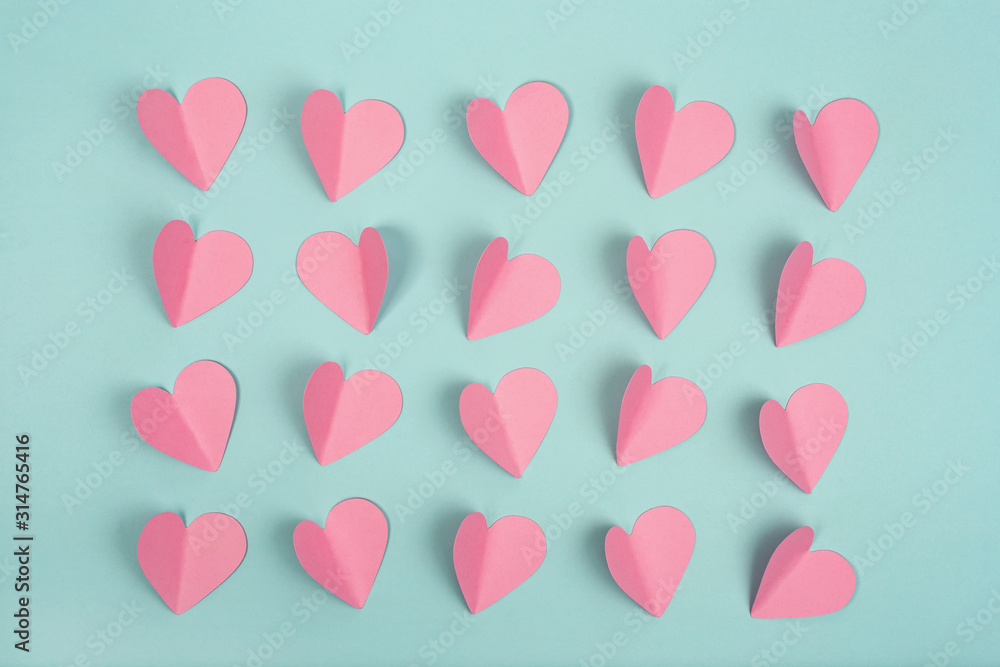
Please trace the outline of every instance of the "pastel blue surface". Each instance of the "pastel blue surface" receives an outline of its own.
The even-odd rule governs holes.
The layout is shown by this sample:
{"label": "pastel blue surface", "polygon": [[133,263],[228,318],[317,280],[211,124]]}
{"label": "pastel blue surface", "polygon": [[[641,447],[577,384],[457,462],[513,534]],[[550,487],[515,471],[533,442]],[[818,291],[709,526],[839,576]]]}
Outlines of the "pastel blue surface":
{"label": "pastel blue surface", "polygon": [[[20,0],[0,7],[3,141],[0,268],[4,288],[0,542],[13,535],[14,434],[32,436],[31,653],[13,649],[14,558],[0,556],[0,663],[40,665],[619,664],[995,664],[1000,658],[998,402],[1000,301],[996,206],[999,4],[984,2],[585,2],[483,3],[39,2]],[[144,88],[161,87],[177,95],[210,75],[228,78],[242,89],[250,114],[227,175],[205,196],[158,156],[139,130],[133,101]],[[131,397],[144,386],[170,387],[181,368],[204,357],[227,365],[239,384],[238,410],[225,459],[216,474],[193,469],[139,443],[128,416]],[[249,554],[232,577],[183,617],[170,612],[142,576],[134,551],[143,524],[161,511],[235,513],[248,534]],[[501,104],[517,86],[538,79],[557,85],[571,106],[568,133],[542,188],[528,199],[504,182],[473,149],[461,115],[469,99],[483,94]],[[405,118],[406,144],[385,170],[335,204],[326,199],[303,145],[297,117],[307,94],[328,87],[349,106],[369,97],[391,102]],[[735,121],[732,153],[708,173],[655,201],[644,190],[631,123],[642,91],[656,83],[672,90],[678,106],[705,99],[725,106]],[[198,235],[221,228],[243,235],[254,252],[254,276],[234,298],[177,330],[168,325],[155,288],[150,257],[159,228],[174,218],[187,219]],[[516,481],[474,448],[457,419],[458,393],[470,381],[493,386],[505,372],[525,365],[545,370],[560,391],[555,423],[523,478]],[[330,359],[352,372],[378,366],[396,378],[405,397],[402,417],[383,437],[327,468],[315,462],[301,416],[301,393],[313,368]],[[324,519],[332,504],[356,495],[371,499],[386,512],[391,527],[387,554],[367,605],[361,612],[322,594],[296,561],[290,536],[298,521]],[[363,337],[322,306],[294,277],[295,251],[314,232],[336,230],[356,239],[366,225],[382,232],[390,259],[389,290],[373,334]],[[548,532],[548,556],[536,576],[488,610],[470,618],[451,568],[451,542],[462,518],[470,511],[531,516]],[[617,588],[603,558],[603,534],[657,505],[675,505],[690,517],[698,534],[693,559],[667,613],[652,619]],[[639,234],[649,242],[678,227],[696,229],[712,242],[718,265],[706,292],[667,340],[657,339],[627,290],[620,291],[627,240]],[[759,406],[814,381],[835,385],[851,407],[845,440],[815,491],[807,496],[775,472],[756,431]],[[853,600],[837,614],[790,623],[750,619],[749,606],[769,554],[783,537],[802,524],[816,529],[815,548],[835,549],[853,562],[859,581]],[[837,329],[778,350],[767,318],[785,257],[802,240],[861,269],[869,291],[860,313]],[[512,253],[538,253],[553,262],[562,275],[562,297],[549,315],[520,328],[473,343],[464,337],[471,272],[490,238],[510,238]],[[841,210],[826,210],[789,139],[791,114],[842,97],[861,98],[877,115],[881,130],[874,156]],[[618,406],[630,374],[640,364],[700,382],[710,407],[704,428],[677,448],[620,471],[613,455]],[[563,171],[570,184],[552,192]]]}

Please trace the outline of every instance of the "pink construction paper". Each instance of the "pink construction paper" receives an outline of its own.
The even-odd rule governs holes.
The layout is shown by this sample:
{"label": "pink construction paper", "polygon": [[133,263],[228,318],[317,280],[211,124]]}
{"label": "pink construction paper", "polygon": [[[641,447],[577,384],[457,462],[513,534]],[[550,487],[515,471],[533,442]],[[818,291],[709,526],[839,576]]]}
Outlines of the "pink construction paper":
{"label": "pink construction paper", "polygon": [[524,324],[540,317],[549,311],[557,303],[561,285],[559,273],[549,261],[537,255],[527,254],[508,259],[508,244],[506,238],[498,237],[489,244],[478,261],[471,288],[469,320],[467,336],[469,340],[477,340]]}
{"label": "pink construction paper", "polygon": [[637,145],[647,190],[651,197],[657,198],[682,185],[708,170],[728,154],[734,142],[735,132],[733,121],[725,109],[711,102],[695,101],[675,112],[673,97],[665,87],[651,86],[640,100],[635,119],[635,129]]}
{"label": "pink construction paper", "polygon": [[865,281],[856,267],[842,259],[828,258],[813,265],[813,246],[808,242],[801,242],[793,251],[786,262],[779,281],[775,323],[775,340],[778,347],[788,345],[827,330],[847,320],[859,310],[865,298]]}
{"label": "pink construction paper", "polygon": [[131,419],[138,433],[147,443],[167,455],[201,469],[214,472],[219,468],[226,448],[235,413],[237,391],[234,379],[225,367],[213,361],[203,360],[193,363],[182,370],[175,381],[173,394],[156,387],[144,388],[131,401]]}
{"label": "pink construction paper", "polygon": [[606,535],[605,549],[608,566],[614,580],[625,593],[653,616],[661,617],[670,603],[689,563],[695,544],[695,533],[693,525],[685,514],[674,507],[661,506],[647,510],[635,522],[631,535],[620,526],[613,526]]}
{"label": "pink construction paper", "polygon": [[307,573],[327,590],[353,607],[361,609],[366,602],[381,565],[388,541],[388,526],[385,516],[376,505],[363,498],[353,498],[339,503],[330,510],[324,528],[309,520],[299,523],[294,530],[293,541],[298,560]]}
{"label": "pink construction paper", "polygon": [[303,397],[303,411],[308,434],[317,459],[321,465],[327,465],[358,449],[384,433],[399,417],[402,407],[402,396],[399,387],[392,377],[380,371],[368,369],[360,371],[346,379],[340,366],[334,362],[327,362],[320,365],[309,378]]}
{"label": "pink construction paper", "polygon": [[878,122],[872,110],[861,101],[854,99],[841,99],[828,103],[817,115],[815,123],[811,124],[805,112],[801,110],[796,111],[793,118],[793,129],[796,146],[803,163],[827,207],[832,211],[838,210],[856,183],[874,151],[878,136]]}
{"label": "pink construction paper", "polygon": [[173,327],[179,327],[227,300],[244,286],[252,275],[253,257],[248,244],[239,236],[226,230],[209,232],[196,241],[189,225],[184,220],[174,220],[166,224],[158,235],[153,248],[153,267],[156,283],[169,321]]}
{"label": "pink construction paper", "polygon": [[543,82],[535,82],[522,85],[511,94],[503,111],[491,99],[475,98],[468,106],[466,118],[470,137],[477,150],[496,171],[520,192],[530,196],[538,187],[557,152],[567,128],[569,111],[565,98],[554,86]]}
{"label": "pink construction paper", "polygon": [[246,103],[238,88],[227,79],[209,77],[190,86],[181,104],[168,92],[158,89],[150,89],[141,94],[137,102],[138,121],[143,133],[161,155],[194,185],[202,190],[208,190],[214,182],[235,146],[244,126],[246,115]]}
{"label": "pink construction paper", "polygon": [[311,93],[304,104],[301,119],[302,136],[314,167],[330,200],[335,202],[363,183],[380,170],[395,156],[403,144],[404,128],[402,118],[396,109],[385,101],[365,100],[354,105],[345,113],[339,99],[333,92],[320,89]]}
{"label": "pink construction paper", "polygon": [[650,366],[644,364],[636,370],[629,382],[623,398],[620,411],[617,440],[617,465],[625,466],[668,449],[684,441],[696,433],[704,422],[707,411],[706,401],[703,393],[695,383],[681,377],[668,377],[651,384],[652,372]]}
{"label": "pink construction paper", "polygon": [[476,614],[496,602],[522,584],[539,568],[546,554],[546,539],[543,531],[535,522],[522,516],[504,516],[488,527],[483,513],[473,512],[464,519],[456,535],[453,551],[453,559],[457,579],[470,612]]}
{"label": "pink construction paper", "polygon": [[767,565],[751,611],[751,617],[768,619],[809,617],[832,613],[844,607],[852,598],[856,583],[855,573],[846,558],[835,552],[826,550],[810,551],[814,536],[813,530],[809,527],[802,527],[793,532],[781,542],[772,555]]}
{"label": "pink construction paper", "polygon": [[707,240],[699,233],[689,230],[675,230],[660,237],[650,250],[641,236],[632,237],[628,246],[626,263],[628,278],[637,302],[659,338],[663,339],[675,328],[704,291],[714,271],[715,261],[713,250]]}
{"label": "pink construction paper", "polygon": [[309,237],[299,249],[296,264],[298,275],[307,289],[332,311],[361,333],[368,334],[372,331],[380,309],[388,280],[388,260],[385,246],[377,230],[369,227],[363,230],[356,246],[345,236],[335,232],[322,232]]}
{"label": "pink construction paper", "polygon": [[180,516],[170,511],[155,516],[146,523],[139,537],[137,555],[140,566],[147,579],[169,608],[176,614],[182,614],[198,603],[227,579],[241,564],[247,549],[246,535],[239,522],[228,514],[210,513],[200,515],[186,528]]}
{"label": "pink construction paper", "polygon": [[520,478],[533,457],[546,434],[554,417],[558,398],[555,386],[546,374],[534,368],[521,368],[508,373],[501,379],[493,393],[484,385],[477,383],[470,384],[463,389],[459,403],[460,417],[466,433],[483,452],[512,476]]}
{"label": "pink construction paper", "polygon": [[775,400],[766,401],[760,412],[759,423],[762,442],[771,460],[804,492],[810,493],[821,477],[841,442],[848,421],[848,408],[846,402],[838,391],[829,385],[816,383],[801,387],[792,394],[785,409]]}

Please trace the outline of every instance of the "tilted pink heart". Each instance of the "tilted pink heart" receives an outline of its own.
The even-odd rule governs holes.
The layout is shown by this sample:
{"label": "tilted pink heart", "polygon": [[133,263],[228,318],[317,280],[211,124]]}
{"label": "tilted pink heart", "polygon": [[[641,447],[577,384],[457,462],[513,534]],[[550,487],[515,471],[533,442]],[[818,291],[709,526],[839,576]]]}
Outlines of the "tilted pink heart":
{"label": "tilted pink heart", "polygon": [[383,434],[399,417],[402,407],[402,396],[398,385],[390,376],[380,371],[368,369],[360,371],[346,379],[340,366],[334,362],[327,362],[320,365],[309,378],[303,397],[303,413],[310,440],[320,465],[327,465],[349,454]]}
{"label": "tilted pink heart", "polygon": [[182,614],[198,603],[227,579],[240,565],[246,553],[247,545],[245,533],[239,522],[231,516],[220,513],[209,513],[199,516],[186,527],[180,516],[170,511],[155,516],[146,523],[139,537],[137,555],[140,566],[147,579],[169,608],[176,614]]}
{"label": "tilted pink heart", "polygon": [[238,292],[249,280],[253,267],[253,256],[248,244],[239,236],[231,232],[218,230],[206,234],[196,241],[192,229],[184,220],[174,220],[165,225],[158,235],[153,248],[153,267],[155,280],[169,321],[173,327],[179,327],[220,304]]}
{"label": "tilted pink heart", "polygon": [[856,587],[856,576],[849,562],[838,553],[826,550],[810,551],[814,536],[813,530],[809,527],[801,527],[793,532],[781,542],[772,555],[765,569],[751,612],[752,618],[797,618],[823,615],[840,610],[850,601]]}
{"label": "tilted pink heart", "polygon": [[841,442],[848,421],[848,408],[846,402],[838,391],[829,385],[816,383],[804,386],[795,391],[789,399],[785,409],[778,401],[769,400],[760,408],[759,425],[762,442],[769,456],[782,472],[807,494],[811,492],[824,472]]}
{"label": "tilted pink heart", "polygon": [[806,170],[828,208],[832,211],[838,210],[854,186],[867,164],[876,146],[878,135],[878,122],[872,110],[861,101],[853,99],[841,99],[828,103],[817,115],[815,123],[811,124],[805,112],[797,109],[793,117],[793,130],[796,146]]}
{"label": "tilted pink heart", "polygon": [[324,528],[311,521],[303,521],[296,526],[293,537],[294,548],[299,562],[309,575],[327,590],[355,608],[362,609],[368,597],[381,565],[388,541],[388,526],[385,516],[377,506],[364,498],[353,498],[339,503],[330,510]]}
{"label": "tilted pink heart", "polygon": [[404,125],[398,111],[388,103],[377,100],[364,100],[354,105],[345,113],[339,99],[333,92],[320,89],[311,93],[304,104],[301,119],[302,136],[309,156],[327,194],[331,201],[338,200],[363,183],[380,170],[397,154],[404,141]]}
{"label": "tilted pink heart", "polygon": [[473,615],[490,606],[522,584],[539,568],[546,554],[546,539],[543,531],[533,520],[520,516],[504,516],[488,527],[484,514],[476,512],[468,515],[463,521],[456,535],[453,551],[453,558],[456,576],[468,607]]}
{"label": "tilted pink heart", "polygon": [[168,92],[158,89],[150,89],[141,94],[137,102],[137,116],[142,132],[161,155],[194,185],[202,190],[208,190],[216,179],[235,146],[244,126],[246,115],[246,103],[238,88],[229,81],[221,78],[208,78],[191,85],[181,104]]}
{"label": "tilted pink heart", "polygon": [[334,232],[319,233],[307,238],[298,251],[296,265],[299,277],[308,290],[328,308],[361,333],[368,334],[372,331],[382,303],[388,279],[388,259],[382,238],[374,228],[365,228],[356,246],[344,235]]}
{"label": "tilted pink heart", "polygon": [[557,303],[561,285],[559,273],[552,264],[542,257],[530,254],[520,255],[508,260],[508,244],[506,238],[500,237],[493,240],[484,251],[477,264],[471,288],[469,320],[467,336],[469,340],[477,340],[524,324],[540,317],[549,311]]}
{"label": "tilted pink heart", "polygon": [[167,455],[196,467],[210,471],[218,470],[226,448],[235,413],[237,391],[234,379],[225,367],[213,361],[202,360],[193,363],[182,370],[175,381],[173,394],[159,388],[152,387],[141,390],[131,401],[131,419],[138,433],[147,443]]}
{"label": "tilted pink heart", "polygon": [[501,379],[493,393],[484,385],[477,383],[466,386],[461,393],[459,404],[460,417],[465,431],[478,447],[513,477],[520,478],[545,436],[554,417],[558,398],[555,386],[546,374],[534,368],[521,368],[508,373]]}
{"label": "tilted pink heart", "polygon": [[778,347],[788,345],[827,330],[844,322],[859,310],[865,298],[865,281],[856,267],[841,259],[829,258],[813,264],[813,248],[809,242],[802,242],[793,250],[785,264],[780,277],[776,306],[775,329],[775,340]]}
{"label": "tilted pink heart", "polygon": [[708,170],[728,154],[734,142],[735,132],[733,121],[725,109],[711,102],[695,101],[675,112],[674,101],[669,91],[661,86],[652,86],[644,94],[637,109],[635,120],[636,141],[648,194],[654,198],[662,196]]}
{"label": "tilted pink heart", "polygon": [[666,377],[652,384],[651,366],[643,365],[636,370],[628,384],[621,405],[616,448],[618,466],[625,466],[670,448],[689,438],[699,430],[704,422],[707,411],[706,401],[703,393],[695,383],[681,377]]}
{"label": "tilted pink heart", "polygon": [[559,148],[568,124],[568,106],[562,94],[552,85],[542,82],[533,82],[521,86],[511,94],[503,111],[488,98],[476,98],[468,105],[466,117],[470,137],[477,150],[496,171],[520,192],[530,196],[537,189]]}
{"label": "tilted pink heart", "polygon": [[695,529],[684,513],[674,507],[661,506],[647,510],[636,520],[631,535],[619,526],[613,526],[606,535],[605,549],[608,566],[614,580],[625,593],[653,616],[660,617],[664,613],[680,583],[692,555],[695,542]]}
{"label": "tilted pink heart", "polygon": [[675,230],[661,236],[650,250],[641,236],[633,237],[628,245],[626,265],[628,278],[637,302],[659,338],[664,339],[679,323],[704,291],[714,271],[715,261],[713,250],[707,240],[699,233],[689,230]]}

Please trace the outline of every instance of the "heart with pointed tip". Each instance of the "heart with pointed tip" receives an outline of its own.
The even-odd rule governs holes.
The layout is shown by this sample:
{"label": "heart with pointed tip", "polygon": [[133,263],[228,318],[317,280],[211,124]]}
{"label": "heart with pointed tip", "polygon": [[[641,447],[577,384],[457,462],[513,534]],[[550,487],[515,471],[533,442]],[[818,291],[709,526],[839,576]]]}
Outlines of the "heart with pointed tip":
{"label": "heart with pointed tip", "polygon": [[621,404],[616,447],[618,466],[625,466],[668,449],[691,437],[701,428],[707,414],[707,406],[703,392],[695,383],[681,377],[666,377],[652,384],[652,374],[650,366],[644,364],[635,371],[627,387]]}

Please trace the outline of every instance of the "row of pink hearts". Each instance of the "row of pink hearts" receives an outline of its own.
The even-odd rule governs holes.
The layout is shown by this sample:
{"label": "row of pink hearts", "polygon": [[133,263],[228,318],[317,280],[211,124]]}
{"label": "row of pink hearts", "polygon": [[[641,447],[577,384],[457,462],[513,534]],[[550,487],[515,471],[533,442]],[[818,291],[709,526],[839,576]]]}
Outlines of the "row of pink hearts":
{"label": "row of pink hearts", "polygon": [[[156,240],[153,252],[154,277],[169,321],[176,328],[228,299],[246,284],[252,272],[253,258],[248,244],[236,234],[220,230],[207,233],[196,241],[188,223],[177,219],[164,226]],[[338,232],[323,232],[311,236],[300,246],[295,264],[301,281],[314,296],[351,326],[367,335],[373,330],[386,289],[389,266],[385,245],[377,229],[365,228],[357,244]],[[712,247],[702,235],[690,230],[668,231],[649,248],[639,235],[629,242],[626,255],[627,276],[637,301],[657,336],[663,339],[677,326],[706,288],[716,266]],[[488,245],[478,261],[472,281],[467,336],[469,340],[480,339],[536,320],[555,306],[561,290],[560,274],[548,260],[530,253],[508,258],[508,240],[499,236]],[[841,324],[859,310],[865,298],[865,281],[856,267],[835,257],[813,264],[813,247],[804,241],[791,252],[779,279],[774,338],[780,348]]]}
{"label": "row of pink hearts", "polygon": [[[177,614],[183,614],[221,584],[241,565],[247,550],[246,534],[236,518],[220,513],[201,514],[187,528],[179,515],[168,511],[152,517],[144,527],[138,541],[137,556],[144,575],[169,608]],[[302,567],[320,586],[358,610],[365,605],[382,563],[388,540],[388,523],[378,506],[363,498],[353,498],[333,506],[323,528],[309,519],[298,524],[293,533],[294,550]],[[674,507],[662,506],[649,509],[637,518],[631,534],[619,526],[612,526],[605,537],[605,555],[610,573],[622,591],[654,617],[663,616],[692,558],[695,542],[695,529],[686,515]],[[546,535],[540,526],[529,518],[514,515],[502,517],[489,526],[483,513],[474,512],[465,517],[457,531],[452,552],[455,574],[467,606],[474,615],[487,608],[527,581],[540,567],[546,555]],[[842,609],[853,596],[857,580],[850,562],[834,551],[810,551],[814,535],[811,527],[800,527],[784,539],[774,551],[764,571],[750,614],[755,618],[794,618],[823,615]]]}
{"label": "row of pink hearts", "polygon": [[[246,103],[238,88],[226,79],[210,78],[193,84],[180,104],[170,93],[157,89],[146,90],[137,101],[137,115],[143,133],[167,161],[202,191],[210,189],[240,137],[246,118]],[[379,100],[365,100],[344,111],[338,96],[327,90],[316,90],[308,96],[301,113],[301,130],[306,149],[328,197],[334,201],[348,194],[388,164],[401,148],[405,136],[402,118],[394,107]],[[548,83],[534,82],[520,86],[509,97],[504,109],[484,97],[470,102],[466,116],[469,135],[479,154],[507,181],[526,196],[535,193],[563,141],[570,111],[560,90]],[[735,128],[728,111],[711,102],[696,101],[677,111],[669,90],[655,85],[643,94],[635,116],[635,135],[646,187],[651,198],[662,196],[708,170],[726,156],[734,144]],[[804,111],[796,111],[793,121],[795,143],[803,163],[827,207],[835,212],[847,197],[873,153],[878,138],[878,123],[871,109],[856,99],[840,99],[825,105],[812,125]]]}
{"label": "row of pink hearts", "polygon": [[[178,460],[204,470],[215,471],[220,467],[231,432],[237,400],[236,383],[227,369],[214,361],[202,360],[187,366],[177,377],[172,394],[156,386],[143,389],[131,400],[131,419],[141,437],[154,448]],[[509,474],[519,479],[537,452],[555,416],[559,396],[551,379],[537,368],[520,368],[504,375],[493,392],[480,382],[467,385],[459,397],[459,414],[465,432],[480,449]],[[304,391],[302,405],[306,429],[318,462],[325,466],[353,452],[385,433],[400,417],[403,402],[401,390],[391,375],[375,370],[362,370],[346,379],[340,364],[326,361],[313,372]],[[848,406],[839,392],[827,384],[804,385],[793,393],[784,409],[777,400],[767,400],[759,413],[760,438],[769,457],[804,493],[812,492],[840,444],[847,426]],[[703,425],[707,412],[706,397],[696,384],[681,377],[667,377],[653,383],[651,367],[643,365],[634,372],[625,390],[620,407],[616,447],[617,465],[626,466],[666,450],[692,437]]]}

